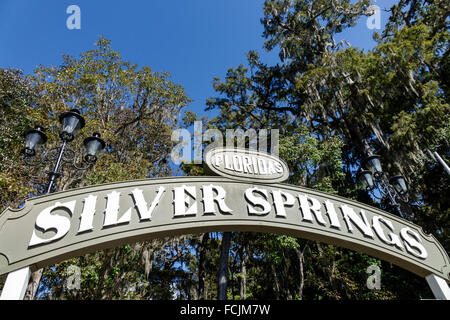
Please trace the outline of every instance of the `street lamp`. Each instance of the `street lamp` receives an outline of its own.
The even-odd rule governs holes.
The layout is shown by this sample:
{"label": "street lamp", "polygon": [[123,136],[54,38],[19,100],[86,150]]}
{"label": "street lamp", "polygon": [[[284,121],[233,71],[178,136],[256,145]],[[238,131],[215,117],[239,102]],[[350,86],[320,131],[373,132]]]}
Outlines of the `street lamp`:
{"label": "street lamp", "polygon": [[36,152],[35,149],[38,145],[43,144],[47,141],[47,137],[44,132],[42,127],[41,126],[37,126],[33,129],[28,130],[25,134],[25,147],[23,151],[24,154],[30,157],[34,156]]}
{"label": "street lamp", "polygon": [[407,184],[405,178],[402,176],[394,176],[389,179],[389,182],[394,188],[397,193],[403,196],[407,195],[408,187],[407,189]]}
{"label": "street lamp", "polygon": [[44,152],[40,158],[36,158],[36,149],[39,145],[43,145],[47,141],[47,137],[42,126],[37,126],[33,129],[28,130],[25,134],[25,146],[23,150],[23,158],[26,164],[33,166],[43,165],[47,162],[53,163],[53,170],[49,172],[49,178],[46,190],[46,194],[53,192],[56,188],[55,182],[60,175],[60,170],[63,165],[67,164],[78,170],[86,170],[93,166],[97,159],[98,153],[105,148],[105,142],[100,138],[100,134],[96,131],[92,136],[85,139],[84,144],[86,151],[84,158],[86,164],[83,165],[77,164],[77,153],[67,145],[74,140],[76,135],[85,125],[85,121],[79,110],[73,109],[72,110],[62,113],[59,118],[61,125],[60,137],[62,141],[60,146],[49,149]]}
{"label": "street lamp", "polygon": [[[363,167],[368,170],[365,170],[361,168],[357,173],[356,177],[359,184],[363,189],[371,194],[376,199],[381,200],[384,196],[389,199],[390,204],[394,206],[401,217],[405,219],[411,220],[410,216],[404,213],[401,209],[401,203],[408,203],[408,189],[406,179],[401,175],[394,176],[388,179],[386,174],[382,169],[380,158],[378,155],[369,155],[363,162]],[[382,197],[378,197],[375,191],[377,190]]]}
{"label": "street lamp", "polygon": [[361,170],[363,171],[359,171],[357,175],[357,179],[358,181],[362,187],[364,189],[367,191],[372,191],[375,187],[375,186],[373,178],[371,171],[367,170]]}
{"label": "street lamp", "polygon": [[383,173],[381,166],[380,156],[376,155],[372,155],[368,157],[367,157],[365,161],[365,165],[370,172],[376,177],[381,176]]}
{"label": "street lamp", "polygon": [[59,119],[62,126],[62,129],[60,134],[61,140],[69,142],[73,140],[77,132],[83,128],[85,124],[85,120],[77,109],[73,109],[60,115]]}
{"label": "street lamp", "polygon": [[97,156],[98,152],[105,148],[105,143],[100,137],[100,133],[96,132],[92,134],[94,135],[90,137],[89,137],[84,140],[84,145],[86,149],[87,153],[84,158],[86,162],[91,163],[95,163],[97,159]]}

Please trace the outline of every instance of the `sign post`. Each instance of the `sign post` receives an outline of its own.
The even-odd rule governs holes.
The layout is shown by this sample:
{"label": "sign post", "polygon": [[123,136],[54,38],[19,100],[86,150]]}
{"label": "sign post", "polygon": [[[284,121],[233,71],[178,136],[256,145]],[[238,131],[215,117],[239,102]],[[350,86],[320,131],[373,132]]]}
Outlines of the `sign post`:
{"label": "sign post", "polygon": [[433,274],[428,275],[430,276],[425,277],[436,299],[441,300],[450,300],[450,289],[446,281],[442,278]]}
{"label": "sign post", "polygon": [[10,272],[8,275],[1,294],[0,300],[23,300],[31,274],[30,267],[24,267],[18,270]]}

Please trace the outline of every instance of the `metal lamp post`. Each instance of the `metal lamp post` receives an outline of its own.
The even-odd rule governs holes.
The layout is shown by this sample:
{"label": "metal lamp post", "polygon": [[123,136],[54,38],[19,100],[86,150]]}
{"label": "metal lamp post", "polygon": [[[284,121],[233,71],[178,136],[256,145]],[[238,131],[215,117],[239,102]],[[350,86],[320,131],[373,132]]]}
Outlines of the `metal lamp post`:
{"label": "metal lamp post", "polygon": [[85,121],[78,110],[74,109],[69,111],[62,113],[59,118],[61,125],[61,130],[60,134],[61,142],[60,146],[49,149],[44,152],[40,158],[36,158],[36,149],[38,145],[42,145],[47,141],[47,137],[42,127],[38,125],[34,129],[28,130],[25,134],[25,147],[23,150],[23,158],[26,164],[33,166],[43,165],[47,162],[53,163],[53,168],[49,173],[49,179],[46,188],[45,195],[56,190],[56,180],[60,175],[62,166],[66,164],[77,170],[86,170],[93,166],[97,159],[98,154],[105,146],[105,142],[100,138],[100,134],[96,132],[92,136],[85,139],[84,144],[86,151],[84,158],[85,163],[81,165],[77,163],[77,153],[67,145],[74,140],[76,135],[85,125]]}
{"label": "metal lamp post", "polygon": [[[357,174],[357,179],[362,188],[370,193],[379,200],[384,197],[388,197],[390,203],[394,206],[401,217],[408,220],[412,220],[413,216],[411,212],[410,216],[401,210],[401,203],[408,203],[408,188],[406,180],[403,176],[397,175],[388,179],[386,174],[382,169],[380,159],[380,157],[376,155],[370,155],[364,162],[364,167],[369,170],[360,169]],[[425,278],[437,300],[438,299],[450,299],[450,290],[447,284],[446,280],[434,274],[431,274],[425,277]],[[381,195],[381,198],[374,193],[375,189],[379,191]]]}
{"label": "metal lamp post", "polygon": [[[379,155],[371,155],[365,159],[364,166],[366,170],[360,169],[357,174],[357,179],[361,187],[368,192],[374,197],[379,200],[386,196],[389,200],[390,204],[394,206],[401,217],[405,219],[411,220],[412,218],[401,210],[401,203],[408,203],[408,189],[405,177],[399,175],[388,178],[386,174],[382,169]],[[375,190],[378,190],[382,197],[376,195]]]}
{"label": "metal lamp post", "polygon": [[[90,137],[84,139],[84,145],[86,152],[83,158],[85,162],[77,163],[77,153],[69,147],[69,143],[73,141],[76,135],[85,125],[84,119],[78,110],[74,109],[63,113],[58,117],[61,124],[61,130],[59,136],[61,139],[61,146],[48,149],[39,157],[36,156],[36,149],[39,145],[43,145],[48,140],[42,126],[37,125],[34,129],[28,130],[25,134],[25,146],[23,150],[23,158],[26,164],[33,166],[44,165],[48,162],[52,164],[53,168],[48,174],[49,175],[48,182],[45,187],[45,195],[56,191],[56,180],[61,174],[61,169],[64,165],[68,165],[77,170],[86,170],[92,167],[97,160],[98,154],[101,150],[105,148],[105,142],[100,138],[100,134],[96,132]],[[42,268],[32,275],[33,282],[39,283],[42,272]],[[37,289],[35,286],[29,286],[27,296],[33,298]],[[19,270],[17,274],[22,273],[22,277],[29,277],[30,271],[29,267]],[[18,298],[23,299],[26,287]]]}

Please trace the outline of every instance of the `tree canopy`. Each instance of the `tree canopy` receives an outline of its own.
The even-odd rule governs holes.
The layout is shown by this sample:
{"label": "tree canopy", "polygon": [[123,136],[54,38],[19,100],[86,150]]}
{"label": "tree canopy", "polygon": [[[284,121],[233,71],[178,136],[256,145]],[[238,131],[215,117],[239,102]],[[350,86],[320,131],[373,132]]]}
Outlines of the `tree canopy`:
{"label": "tree canopy", "polygon": [[[337,34],[353,26],[358,18],[368,15],[368,1],[279,1],[264,2],[264,16],[261,20],[264,26],[265,49],[279,51],[280,62],[274,65],[264,64],[255,50],[247,53],[247,63],[228,70],[224,80],[216,78],[212,84],[219,96],[207,99],[208,109],[220,109],[219,115],[210,124],[224,128],[278,128],[280,132],[280,156],[288,161],[292,174],[289,182],[303,185],[365,202],[396,214],[386,196],[378,202],[356,186],[355,173],[369,154],[380,154],[384,170],[392,176],[400,174],[407,178],[409,189],[409,201],[401,206],[426,232],[433,233],[448,251],[449,214],[448,177],[442,167],[431,160],[427,154],[427,149],[435,150],[449,161],[448,136],[450,113],[448,79],[449,34],[448,27],[448,3],[444,1],[400,1],[390,9],[390,19],[381,35],[374,33],[377,45],[367,52],[352,46],[344,40],[336,42]],[[366,256],[331,246],[278,236],[262,236],[252,240],[266,244],[273,243],[274,249],[263,253],[271,280],[262,287],[270,297],[281,298],[317,299],[416,298],[429,295],[426,286],[417,279],[396,268]],[[364,286],[365,269],[372,263],[380,264],[384,279],[397,279],[393,282],[382,281],[382,289],[370,292]],[[235,240],[238,247],[247,244]],[[246,265],[247,270],[256,270]]]}

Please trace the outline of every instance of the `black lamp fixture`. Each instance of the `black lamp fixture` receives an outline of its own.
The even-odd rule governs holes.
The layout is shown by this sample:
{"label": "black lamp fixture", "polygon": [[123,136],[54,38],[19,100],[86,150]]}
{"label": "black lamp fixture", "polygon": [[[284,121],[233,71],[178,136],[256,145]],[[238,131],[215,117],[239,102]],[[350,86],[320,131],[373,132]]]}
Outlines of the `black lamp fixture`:
{"label": "black lamp fixture", "polygon": [[81,115],[80,111],[76,109],[73,109],[69,111],[62,113],[59,118],[62,128],[60,135],[61,139],[65,141],[69,142],[73,140],[77,132],[82,129],[85,125],[85,120]]}
{"label": "black lamp fixture", "polygon": [[372,191],[375,187],[375,186],[372,173],[368,170],[360,170],[357,174],[357,179],[362,188],[367,191]]}
{"label": "black lamp fixture", "polygon": [[408,191],[408,189],[406,181],[404,177],[399,175],[397,176],[391,177],[389,180],[389,182],[395,189],[398,194],[402,195],[406,195]]}
{"label": "black lamp fixture", "polygon": [[[363,160],[363,165],[366,170],[362,168],[359,169],[356,175],[357,180],[362,189],[371,193],[373,197],[380,200],[384,197],[389,199],[390,204],[394,206],[401,217],[407,219],[411,219],[410,215],[405,214],[402,210],[400,203],[404,204],[408,202],[408,195],[407,197],[408,189],[406,179],[400,175],[394,176],[388,179],[385,172],[383,172],[379,155],[369,155]],[[378,189],[378,193],[374,191]]]}
{"label": "black lamp fixture", "polygon": [[101,150],[105,148],[105,142],[100,138],[100,134],[98,132],[94,132],[92,136],[85,139],[84,140],[84,145],[86,149],[87,153],[84,158],[88,163],[95,163],[97,159],[97,155]]}
{"label": "black lamp fixture", "polygon": [[371,155],[365,159],[365,167],[375,176],[379,176],[383,173],[381,165],[380,156],[376,155]]}
{"label": "black lamp fixture", "polygon": [[36,146],[43,144],[47,141],[47,137],[42,126],[37,125],[34,129],[28,130],[25,134],[25,147],[23,150],[23,158],[27,165],[35,166],[49,162],[53,163],[53,170],[49,172],[49,180],[46,189],[48,194],[56,189],[55,183],[57,178],[61,174],[60,170],[63,165],[67,164],[77,170],[85,170],[91,167],[97,161],[98,153],[105,148],[105,142],[100,138],[100,134],[96,132],[90,137],[84,139],[84,144],[86,151],[84,159],[87,164],[83,165],[77,164],[77,153],[67,145],[74,140],[76,135],[85,125],[85,121],[78,109],[73,109],[63,113],[58,117],[61,124],[61,128],[60,137],[62,141],[61,146],[52,148],[45,151],[42,156],[36,159]]}
{"label": "black lamp fixture", "polygon": [[24,153],[29,156],[33,156],[37,153],[36,152],[35,148],[39,145],[43,144],[47,141],[47,137],[42,126],[37,125],[34,129],[31,129],[25,132],[25,147],[23,150]]}

